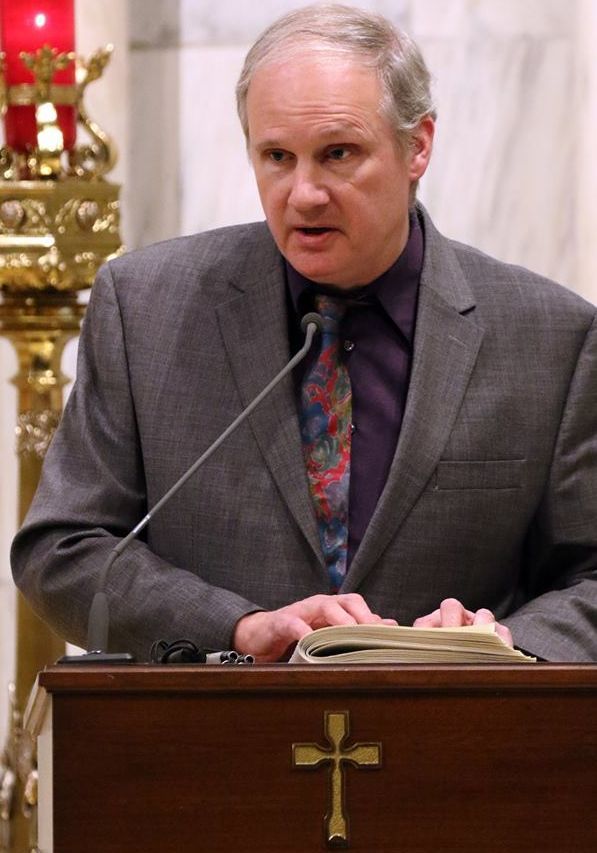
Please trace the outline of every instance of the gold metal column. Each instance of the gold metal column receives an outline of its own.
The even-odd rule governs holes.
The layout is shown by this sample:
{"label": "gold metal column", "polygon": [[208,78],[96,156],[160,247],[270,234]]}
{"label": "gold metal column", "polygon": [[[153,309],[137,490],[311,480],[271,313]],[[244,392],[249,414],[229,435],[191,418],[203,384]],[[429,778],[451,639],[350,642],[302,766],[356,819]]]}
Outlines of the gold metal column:
{"label": "gold metal column", "polygon": [[[13,381],[18,391],[16,435],[19,464],[18,502],[19,512],[19,525],[23,521],[37,485],[45,452],[61,414],[63,388],[67,381],[60,368],[64,346],[69,339],[78,334],[84,306],[78,303],[76,293],[40,293],[23,296],[5,294],[0,305],[0,330],[14,345],[18,358],[18,372]],[[18,708],[24,708],[30,688],[39,670],[63,653],[64,645],[36,615],[19,594],[17,610],[18,653],[16,663],[16,700]]]}
{"label": "gold metal column", "polygon": [[[66,379],[59,368],[65,343],[79,331],[84,306],[78,303],[76,294],[55,294],[40,292],[23,297],[4,294],[0,306],[0,331],[13,342],[18,356],[18,372],[13,380],[18,390],[16,435],[19,464],[18,499],[19,524],[23,520],[37,486],[44,455],[62,411],[62,392]],[[11,832],[5,831],[11,843],[5,849],[17,851],[29,851],[35,848],[36,826],[22,810],[33,816],[36,802],[36,777],[35,756],[23,741],[20,725],[29,692],[39,670],[62,655],[65,645],[32,610],[22,596],[17,592],[17,632],[15,686],[11,693],[11,731],[8,738],[6,763],[12,765],[13,801],[10,816]]]}
{"label": "gold metal column", "polygon": [[[35,105],[38,130],[38,147],[25,155],[6,148],[0,149],[0,333],[12,342],[18,357],[18,373],[13,379],[18,395],[15,431],[19,465],[18,502],[20,523],[25,516],[37,486],[43,459],[62,412],[64,386],[68,381],[60,369],[65,344],[78,334],[86,305],[79,300],[79,292],[89,288],[101,263],[123,252],[119,232],[119,187],[103,178],[117,159],[110,138],[88,117],[81,98],[88,83],[100,77],[110,57],[111,47],[97,52],[89,61],[77,60],[77,85],[60,87],[51,83],[55,71],[74,59],[72,55],[59,55],[47,45],[34,55],[22,55],[22,59],[34,72],[36,84],[4,87],[0,55],[0,113],[9,105]],[[64,653],[64,644],[18,594],[15,681],[9,688],[10,730],[5,749],[0,755],[0,852],[30,853],[36,849],[36,755],[21,729],[22,713],[38,672]],[[62,149],[62,137],[54,105],[73,104],[90,141],[67,154]]]}

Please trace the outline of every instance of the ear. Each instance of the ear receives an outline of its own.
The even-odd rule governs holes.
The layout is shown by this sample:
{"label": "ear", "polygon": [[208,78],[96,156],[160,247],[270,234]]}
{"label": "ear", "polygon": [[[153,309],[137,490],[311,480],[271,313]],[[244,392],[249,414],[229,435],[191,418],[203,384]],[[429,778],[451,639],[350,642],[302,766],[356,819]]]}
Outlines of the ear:
{"label": "ear", "polygon": [[409,176],[412,181],[417,181],[425,172],[429,163],[432,151],[435,126],[435,120],[430,116],[426,116],[421,121],[412,134],[410,142],[409,163]]}

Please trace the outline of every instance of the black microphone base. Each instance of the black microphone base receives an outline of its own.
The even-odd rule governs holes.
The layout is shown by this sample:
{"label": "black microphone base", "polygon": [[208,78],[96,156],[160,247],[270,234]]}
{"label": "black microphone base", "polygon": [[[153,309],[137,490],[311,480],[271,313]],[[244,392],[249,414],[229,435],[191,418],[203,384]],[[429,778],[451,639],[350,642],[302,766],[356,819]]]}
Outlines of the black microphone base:
{"label": "black microphone base", "polygon": [[131,653],[110,653],[98,651],[84,653],[77,655],[65,655],[58,660],[56,664],[71,664],[92,665],[96,664],[101,665],[112,665],[131,664],[136,662],[136,658]]}

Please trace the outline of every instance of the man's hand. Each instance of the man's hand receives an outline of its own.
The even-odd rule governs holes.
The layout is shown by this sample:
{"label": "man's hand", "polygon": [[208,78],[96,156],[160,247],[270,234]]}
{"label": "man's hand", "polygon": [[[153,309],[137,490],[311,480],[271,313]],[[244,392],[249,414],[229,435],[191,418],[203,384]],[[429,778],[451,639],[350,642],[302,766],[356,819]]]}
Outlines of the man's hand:
{"label": "man's hand", "polygon": [[439,608],[432,613],[414,620],[414,627],[428,628],[443,627],[456,627],[492,623],[496,624],[496,632],[508,645],[513,646],[513,641],[511,633],[507,627],[496,622],[495,616],[490,610],[483,608],[474,612],[467,610],[458,600],[449,598],[442,601]]}
{"label": "man's hand", "polygon": [[382,618],[371,611],[362,596],[354,593],[335,595],[316,595],[273,611],[255,612],[241,618],[236,626],[233,641],[233,648],[241,654],[253,654],[258,662],[269,662],[283,659],[291,646],[305,635],[320,627],[340,625],[381,623],[395,625],[395,620]]}

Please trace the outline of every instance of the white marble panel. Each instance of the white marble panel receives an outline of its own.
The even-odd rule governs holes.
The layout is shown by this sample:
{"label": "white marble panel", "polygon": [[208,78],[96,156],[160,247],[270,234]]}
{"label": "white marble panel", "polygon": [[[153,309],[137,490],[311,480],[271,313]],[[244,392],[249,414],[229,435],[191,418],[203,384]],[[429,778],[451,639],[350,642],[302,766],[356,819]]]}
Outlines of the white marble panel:
{"label": "white marble panel", "polygon": [[573,32],[574,24],[575,4],[574,0],[500,0],[496,2],[492,0],[468,0],[471,9],[476,9],[480,28],[496,37],[512,38],[518,35],[528,35],[541,38],[558,38],[565,34],[569,35]]}
{"label": "white marble panel", "polygon": [[[290,11],[312,4],[295,0],[260,0],[259,4],[251,0],[228,0],[222,3],[214,4],[200,0],[180,0],[180,38],[183,45],[222,45],[249,44],[268,26],[275,20]],[[409,9],[409,0],[360,0],[347,4],[385,15],[396,22],[403,19]],[[321,0],[312,5],[324,5],[327,0]]]}
{"label": "white marble panel", "polygon": [[508,40],[521,36],[530,36],[536,38],[559,38],[564,34],[572,32],[574,24],[574,0],[409,0],[409,25],[411,34],[416,38],[466,40],[473,37],[481,39],[492,38],[503,38]]}
{"label": "white marble panel", "polygon": [[[561,36],[573,26],[573,4],[568,0],[446,0],[352,0],[351,5],[382,14],[410,29],[415,36],[440,37],[465,37],[472,29],[482,34],[490,33],[508,38],[521,34],[543,37]],[[249,43],[274,20],[289,11],[310,4],[289,0],[262,0],[257,4],[251,0],[230,0],[216,5],[208,0],[130,0],[132,33],[134,45],[171,46],[180,43],[186,45],[225,45]]]}
{"label": "white marble panel", "polygon": [[[106,178],[112,182],[122,185],[121,198],[122,211],[121,232],[124,243],[128,242],[128,207],[129,141],[131,112],[130,107],[131,96],[130,91],[128,12],[128,3],[121,0],[76,0],[75,10],[76,18],[76,39],[77,53],[87,59],[100,48],[112,45],[114,51],[101,79],[89,85],[85,94],[85,105],[89,115],[113,140],[117,153],[116,165]],[[78,137],[81,143],[87,136],[81,128]]]}
{"label": "white marble panel", "polygon": [[[128,195],[129,153],[128,142],[130,131],[129,124],[131,116],[130,101],[129,43],[127,5],[120,0],[76,0],[76,28],[77,52],[87,58],[97,50],[111,44],[114,49],[109,63],[101,79],[90,84],[85,93],[85,105],[90,116],[114,141],[118,155],[116,166],[107,176],[110,181],[124,185],[122,195],[122,234],[125,244],[129,239],[128,227],[129,219],[127,214],[130,201]],[[82,140],[85,134],[81,129],[79,136]]]}
{"label": "white marble panel", "polygon": [[578,64],[577,73],[577,97],[574,105],[577,117],[577,136],[578,146],[576,166],[578,269],[578,291],[597,305],[597,161],[595,155],[595,141],[597,137],[597,64],[596,57],[597,31],[597,3],[593,0],[581,0],[578,11],[576,56]]}
{"label": "white marble panel", "polygon": [[172,47],[179,45],[180,33],[180,0],[128,0],[128,23],[132,49],[152,47]]}
{"label": "white marble panel", "polygon": [[[129,167],[127,191],[127,244],[131,249],[180,233],[180,203],[182,190],[179,174],[181,135],[187,133],[188,123],[180,114],[179,51],[174,49],[158,50],[134,50],[130,57],[131,79],[131,101],[130,108],[134,118],[129,139]],[[184,109],[192,117],[200,119],[191,100]]]}
{"label": "white marble panel", "polygon": [[[245,148],[244,138],[236,112],[234,90],[247,48],[188,48],[181,51],[180,77],[181,129],[180,135],[181,153],[180,172],[181,208],[180,233],[189,233],[215,227],[263,218],[262,212]],[[193,104],[191,110],[183,106]]]}
{"label": "white marble panel", "polygon": [[426,55],[436,81],[436,97],[439,113],[436,144],[431,167],[422,187],[421,197],[432,212],[439,227],[450,236],[469,242],[500,258],[527,266],[571,285],[575,276],[572,168],[576,132],[569,98],[574,84],[574,56],[569,40],[517,40],[505,43],[492,39],[463,45],[451,40],[426,45]]}

